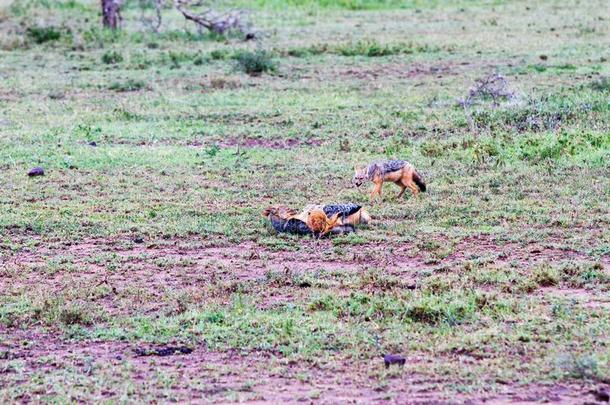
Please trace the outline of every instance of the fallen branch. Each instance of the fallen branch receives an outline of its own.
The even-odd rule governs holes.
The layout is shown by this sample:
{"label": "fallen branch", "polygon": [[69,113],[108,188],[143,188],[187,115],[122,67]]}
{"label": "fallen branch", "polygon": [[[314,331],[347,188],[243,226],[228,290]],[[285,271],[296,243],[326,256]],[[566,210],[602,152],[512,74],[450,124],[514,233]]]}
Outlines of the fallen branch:
{"label": "fallen branch", "polygon": [[219,13],[207,7],[203,12],[198,13],[194,12],[188,8],[199,4],[195,4],[191,3],[187,0],[174,0],[174,4],[177,10],[181,12],[186,19],[194,22],[199,30],[205,29],[220,35],[225,35],[231,31],[236,31],[244,34],[246,40],[255,39],[258,35],[245,20],[245,12],[241,10],[233,10],[223,13]]}

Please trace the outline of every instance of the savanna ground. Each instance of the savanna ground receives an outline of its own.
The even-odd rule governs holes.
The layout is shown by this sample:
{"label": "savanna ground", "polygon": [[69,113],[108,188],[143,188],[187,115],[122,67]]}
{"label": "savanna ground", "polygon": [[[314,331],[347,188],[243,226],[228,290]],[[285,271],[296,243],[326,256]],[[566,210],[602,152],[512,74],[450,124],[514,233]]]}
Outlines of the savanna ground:
{"label": "savanna ground", "polygon": [[[127,3],[121,33],[101,31],[97,1],[18,0],[0,10],[0,401],[5,402],[230,402],[467,402],[596,401],[589,391],[607,387],[610,369],[610,82],[610,13],[605,1],[324,1],[286,2],[271,0],[223,4],[250,7],[252,22],[267,34],[259,44],[198,34],[177,12],[167,7],[159,34],[144,31],[138,2]],[[322,240],[275,234],[259,214],[268,204],[281,203],[298,208],[310,203],[352,201],[369,207],[375,222],[351,235]],[[366,189],[350,186],[353,165],[385,157],[409,159],[423,174],[430,190],[419,198],[393,199],[398,188],[386,184],[383,203],[370,207]],[[492,73],[504,74],[515,96],[496,105],[486,98],[465,109],[459,104],[477,80]],[[240,71],[238,57],[247,64],[257,58],[276,67],[258,76]],[[141,349],[186,346],[194,351],[165,357],[141,355]],[[406,366],[384,369],[381,354],[404,354]],[[26,174],[34,166],[44,167],[46,176],[29,178]],[[259,46],[268,54],[250,55]]]}

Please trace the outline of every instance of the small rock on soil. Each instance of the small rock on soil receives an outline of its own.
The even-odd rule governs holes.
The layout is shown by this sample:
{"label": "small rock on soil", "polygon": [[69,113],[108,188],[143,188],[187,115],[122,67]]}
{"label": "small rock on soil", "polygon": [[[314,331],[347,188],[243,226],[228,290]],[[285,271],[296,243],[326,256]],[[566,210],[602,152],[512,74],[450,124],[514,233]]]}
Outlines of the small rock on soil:
{"label": "small rock on soil", "polygon": [[36,168],[32,168],[28,173],[29,178],[30,177],[39,176],[44,176],[45,173],[43,168],[41,167],[34,167]]}

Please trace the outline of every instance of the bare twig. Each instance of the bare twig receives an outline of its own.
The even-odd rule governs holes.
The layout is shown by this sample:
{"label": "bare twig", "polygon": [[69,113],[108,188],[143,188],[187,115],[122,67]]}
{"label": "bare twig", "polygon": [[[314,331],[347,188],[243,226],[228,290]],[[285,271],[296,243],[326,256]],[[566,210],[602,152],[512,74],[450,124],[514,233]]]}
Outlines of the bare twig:
{"label": "bare twig", "polygon": [[242,10],[232,10],[224,13],[220,13],[208,8],[199,13],[193,11],[188,7],[200,6],[204,2],[192,3],[188,0],[174,0],[174,4],[177,10],[181,12],[186,19],[194,22],[199,30],[204,29],[222,35],[224,35],[231,31],[237,31],[244,34],[246,40],[257,38],[257,34],[245,20],[245,12]]}
{"label": "bare twig", "polygon": [[481,100],[491,96],[493,105],[495,107],[499,105],[498,100],[504,99],[509,100],[514,97],[514,93],[509,88],[508,82],[505,77],[499,74],[493,74],[481,79],[477,80],[474,87],[469,90],[468,96],[464,99],[460,100],[460,104],[467,107],[471,106],[477,99]]}
{"label": "bare twig", "polygon": [[482,101],[491,98],[493,107],[499,106],[499,100],[510,100],[514,98],[514,92],[510,90],[508,82],[506,78],[499,74],[492,74],[484,78],[477,80],[474,85],[469,91],[467,97],[466,97],[457,101],[463,107],[466,119],[472,133],[477,133],[477,127],[472,118],[470,107],[478,101]]}
{"label": "bare twig", "polygon": [[165,0],[152,0],[154,4],[155,12],[155,16],[151,18],[144,16],[144,10],[148,4],[151,0],[144,0],[140,0],[140,6],[142,10],[142,15],[141,19],[142,23],[153,31],[153,32],[158,33],[160,28],[162,24],[162,10]]}

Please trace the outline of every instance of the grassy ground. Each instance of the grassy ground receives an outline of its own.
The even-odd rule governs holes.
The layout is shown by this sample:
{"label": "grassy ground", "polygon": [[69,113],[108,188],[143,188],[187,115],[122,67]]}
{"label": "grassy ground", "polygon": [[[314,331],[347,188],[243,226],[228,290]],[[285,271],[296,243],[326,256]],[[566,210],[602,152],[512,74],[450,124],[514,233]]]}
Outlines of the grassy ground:
{"label": "grassy ground", "polygon": [[[0,400],[45,402],[238,401],[402,402],[527,401],[558,400],[580,403],[590,389],[609,383],[610,269],[610,82],[608,12],[604,2],[542,1],[534,5],[522,1],[381,2],[367,1],[249,2],[253,22],[267,33],[261,43],[277,69],[254,77],[240,70],[236,58],[258,45],[200,35],[170,8],[165,10],[160,34],[144,32],[136,2],[124,9],[124,30],[117,35],[98,29],[97,2],[17,2],[0,12],[0,328]],[[352,201],[368,206],[375,222],[352,235],[321,240],[274,234],[259,213],[269,204],[281,203],[298,208],[307,204]],[[430,191],[417,198],[394,199],[397,188],[386,185],[383,203],[369,207],[367,190],[350,185],[354,165],[385,157],[408,159],[424,174]],[[487,98],[466,109],[458,104],[477,80],[493,73],[504,74],[515,96],[494,106]],[[161,357],[136,355],[136,349],[168,345],[192,347],[192,353]],[[385,369],[380,354],[401,353],[408,359],[404,367]],[[46,176],[30,178],[25,174],[34,166],[44,167]]]}

